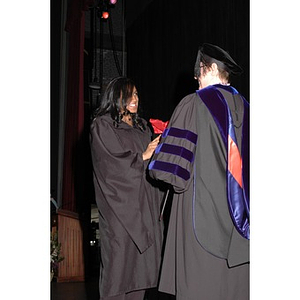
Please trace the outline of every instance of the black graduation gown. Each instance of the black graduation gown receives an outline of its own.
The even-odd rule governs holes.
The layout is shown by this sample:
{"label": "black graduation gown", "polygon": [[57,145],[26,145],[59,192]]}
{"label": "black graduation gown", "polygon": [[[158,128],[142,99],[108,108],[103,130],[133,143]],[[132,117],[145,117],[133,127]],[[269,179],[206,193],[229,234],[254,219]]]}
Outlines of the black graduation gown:
{"label": "black graduation gown", "polygon": [[[175,191],[173,199],[159,286],[160,291],[176,295],[176,300],[244,300],[249,299],[249,241],[241,236],[235,228],[229,214],[226,191],[226,150],[218,128],[208,108],[196,93],[185,97],[176,108],[170,120],[168,128],[176,128],[177,132],[174,136],[168,135],[162,138],[161,142],[149,166],[150,170],[150,175],[157,179],[162,180],[172,185]],[[243,102],[239,96],[234,97],[228,92],[218,87],[229,104],[236,129],[237,141],[241,143],[241,123],[243,119]],[[176,148],[184,150],[173,156]],[[159,151],[163,144],[167,145],[164,151]],[[177,135],[186,134],[185,138],[175,137]]]}
{"label": "black graduation gown", "polygon": [[117,128],[113,126],[113,121],[109,115],[98,117],[93,121],[91,128],[91,149],[94,174],[94,183],[96,200],[99,211],[100,248],[101,254],[100,275],[99,284],[101,297],[113,296],[135,290],[150,288],[157,286],[158,277],[161,255],[162,233],[162,225],[159,221],[159,211],[163,194],[148,181],[152,178],[147,179],[146,173],[148,161],[143,161],[142,154],[151,140],[151,132],[149,128],[144,132],[123,122]]}

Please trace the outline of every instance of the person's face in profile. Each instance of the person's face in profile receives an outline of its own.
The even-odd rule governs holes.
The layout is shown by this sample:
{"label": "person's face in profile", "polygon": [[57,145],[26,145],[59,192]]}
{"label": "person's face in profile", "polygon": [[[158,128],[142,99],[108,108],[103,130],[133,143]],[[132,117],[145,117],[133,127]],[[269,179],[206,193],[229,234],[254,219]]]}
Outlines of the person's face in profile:
{"label": "person's face in profile", "polygon": [[198,78],[199,89],[202,89],[209,85],[210,81],[209,80],[209,70],[201,61],[200,63],[200,76]]}
{"label": "person's face in profile", "polygon": [[133,90],[132,95],[131,97],[127,99],[127,105],[126,107],[129,112],[130,110],[130,113],[137,113],[138,109],[138,101],[139,103],[138,93],[136,87],[134,87]]}

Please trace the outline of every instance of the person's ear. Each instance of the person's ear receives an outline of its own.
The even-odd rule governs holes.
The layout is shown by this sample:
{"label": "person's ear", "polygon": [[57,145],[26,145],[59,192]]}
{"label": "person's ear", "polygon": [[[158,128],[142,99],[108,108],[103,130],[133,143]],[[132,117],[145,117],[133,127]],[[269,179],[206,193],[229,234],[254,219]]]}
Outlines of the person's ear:
{"label": "person's ear", "polygon": [[217,76],[218,72],[218,67],[216,63],[212,63],[211,67],[212,75]]}

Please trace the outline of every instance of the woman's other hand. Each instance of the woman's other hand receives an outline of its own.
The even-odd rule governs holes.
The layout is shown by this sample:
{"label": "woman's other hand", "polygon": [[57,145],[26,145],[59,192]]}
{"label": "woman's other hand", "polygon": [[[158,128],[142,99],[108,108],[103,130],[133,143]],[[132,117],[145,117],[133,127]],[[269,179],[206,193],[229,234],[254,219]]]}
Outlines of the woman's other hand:
{"label": "woman's other hand", "polygon": [[147,160],[150,159],[158,144],[160,140],[161,135],[160,135],[154,139],[154,140],[149,143],[147,148],[144,153],[143,151],[142,157],[143,155],[143,160]]}

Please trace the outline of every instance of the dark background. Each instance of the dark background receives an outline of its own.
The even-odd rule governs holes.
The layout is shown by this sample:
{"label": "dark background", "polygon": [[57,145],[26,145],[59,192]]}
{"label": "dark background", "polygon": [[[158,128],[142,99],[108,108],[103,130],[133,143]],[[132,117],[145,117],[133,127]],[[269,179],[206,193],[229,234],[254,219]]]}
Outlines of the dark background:
{"label": "dark background", "polygon": [[199,44],[206,42],[215,44],[228,51],[231,55],[245,71],[240,78],[233,78],[232,84],[249,100],[249,1],[232,0],[228,1],[212,0],[204,0],[184,1],[172,0],[156,1],[149,1],[146,9],[133,19],[132,13],[135,7],[140,1],[130,1],[132,6],[128,7],[127,38],[128,64],[128,75],[134,79],[138,87],[146,117],[153,117],[165,120],[169,119],[174,108],[181,98],[197,89],[197,85],[193,77],[193,70]]}
{"label": "dark background", "polygon": [[[108,20],[100,19],[96,13],[102,13],[94,7],[108,0],[52,0],[50,17],[51,59],[51,108],[50,160],[51,170],[50,186],[51,192],[51,215],[55,215],[60,210],[78,213],[82,223],[83,232],[89,232],[84,238],[87,247],[91,240],[97,240],[97,231],[98,213],[95,203],[92,176],[92,168],[89,145],[89,128],[93,111],[100,104],[100,97],[109,81],[114,77],[122,75],[130,77],[135,81],[139,94],[142,115],[145,119],[156,118],[165,121],[169,120],[175,107],[184,96],[194,92],[198,87],[193,75],[194,66],[199,45],[205,42],[215,44],[227,50],[244,71],[240,77],[232,78],[232,85],[236,88],[250,101],[249,86],[249,57],[250,53],[249,36],[249,0],[194,0],[190,1],[168,0],[118,0],[114,6],[110,6],[110,16]],[[90,247],[85,255],[92,267],[87,272],[97,274],[97,248]]]}
{"label": "dark background", "polygon": [[[190,1],[168,0],[119,0],[111,10],[111,19],[113,31],[114,50],[112,46],[108,21],[97,20],[102,27],[102,41],[99,43],[99,33],[97,32],[98,41],[93,42],[92,26],[91,22],[92,16],[91,9],[96,1],[80,0],[51,0],[51,195],[61,203],[63,202],[61,190],[63,183],[62,166],[67,157],[63,154],[66,147],[64,138],[68,132],[67,122],[76,112],[69,109],[67,104],[68,88],[73,92],[76,86],[72,87],[68,77],[73,70],[69,52],[71,35],[66,29],[66,24],[70,17],[71,13],[77,5],[85,16],[84,50],[85,48],[84,69],[78,72],[84,72],[84,110],[85,134],[88,134],[89,119],[92,112],[99,103],[95,95],[101,93],[111,78],[119,75],[113,54],[117,57],[124,74],[135,80],[139,92],[142,114],[146,119],[153,118],[168,120],[181,98],[197,89],[197,85],[193,77],[193,70],[198,47],[203,42],[213,43],[228,51],[245,72],[239,77],[232,79],[232,83],[250,102],[249,85],[249,62],[250,58],[249,31],[249,1],[231,0],[194,0]],[[102,89],[97,91],[89,89],[89,85],[94,79],[96,74]],[[95,63],[96,55],[101,66],[102,71],[97,70],[95,75]],[[74,120],[72,126],[78,121]]]}

